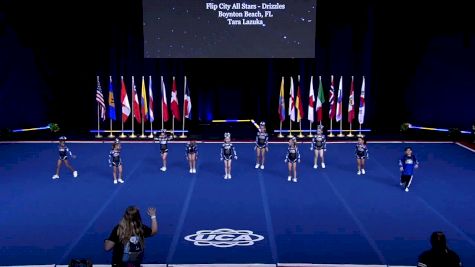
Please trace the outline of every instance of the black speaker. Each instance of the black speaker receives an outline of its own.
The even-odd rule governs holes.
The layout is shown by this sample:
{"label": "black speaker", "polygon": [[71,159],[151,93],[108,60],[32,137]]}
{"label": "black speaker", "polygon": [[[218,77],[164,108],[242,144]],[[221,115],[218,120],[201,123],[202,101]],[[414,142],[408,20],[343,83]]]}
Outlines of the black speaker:
{"label": "black speaker", "polygon": [[92,267],[93,265],[91,261],[87,259],[72,259],[69,264],[68,266],[71,267]]}

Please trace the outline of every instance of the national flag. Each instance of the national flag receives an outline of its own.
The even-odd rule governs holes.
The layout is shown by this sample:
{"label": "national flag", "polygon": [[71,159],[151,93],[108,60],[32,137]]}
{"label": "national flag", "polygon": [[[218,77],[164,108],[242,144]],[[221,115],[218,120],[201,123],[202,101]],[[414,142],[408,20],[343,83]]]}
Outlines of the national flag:
{"label": "national flag", "polygon": [[166,93],[165,84],[163,78],[163,76],[161,76],[161,86],[162,104],[162,117],[165,122],[169,120],[169,115],[168,111]]}
{"label": "national flag", "polygon": [[360,124],[362,124],[364,123],[365,111],[365,78],[363,75],[363,78],[360,97],[359,109],[358,120]]}
{"label": "national flag", "polygon": [[141,123],[140,106],[138,98],[138,96],[134,79],[134,76],[132,76],[132,83],[133,91],[132,89],[133,104],[132,102],[133,108],[133,114],[135,118],[138,123]]}
{"label": "national flag", "polygon": [[144,76],[142,76],[141,96],[141,111],[142,119],[143,121],[147,121],[148,117],[148,109],[147,100],[146,89],[144,80]]}
{"label": "national flag", "polygon": [[123,76],[121,76],[121,94],[122,112],[122,121],[126,121],[128,118],[131,112],[130,106],[129,102],[125,85],[123,78]]}
{"label": "national flag", "polygon": [[290,87],[289,104],[289,113],[290,119],[291,121],[295,121],[295,111],[294,94],[294,88],[293,77],[291,77]]}
{"label": "national flag", "polygon": [[184,104],[184,117],[187,118],[191,119],[191,107],[192,107],[190,91],[189,86],[185,75],[185,85]]}
{"label": "national flag", "polygon": [[150,75],[149,77],[149,119],[151,123],[154,121],[154,105],[152,89],[152,79]]}
{"label": "national flag", "polygon": [[171,94],[171,107],[172,115],[179,121],[181,120],[179,107],[177,95],[176,82],[175,77],[173,77],[172,89]]}
{"label": "national flag", "polygon": [[315,121],[314,120],[315,104],[315,100],[313,84],[313,76],[311,76],[309,93],[309,97],[308,114],[308,120],[311,122]]}
{"label": "national flag", "polygon": [[106,117],[105,112],[105,104],[103,95],[100,83],[99,76],[97,76],[97,80],[96,97],[96,101],[98,105],[100,115],[100,119],[105,120]]}
{"label": "national flag", "polygon": [[331,82],[329,94],[329,116],[330,120],[333,120],[335,116],[335,97],[334,92],[335,94],[334,86],[334,82],[333,75],[331,75]]}
{"label": "national flag", "polygon": [[109,115],[110,119],[115,121],[116,120],[116,116],[115,105],[113,92],[112,79],[110,75],[109,92]]}
{"label": "national flag", "polygon": [[325,101],[323,88],[321,79],[321,75],[319,78],[319,85],[317,97],[317,102],[316,106],[317,114],[317,120],[321,122],[323,118],[323,104]]}
{"label": "national flag", "polygon": [[300,88],[300,79],[298,79],[297,90],[297,97],[295,103],[295,105],[297,109],[297,122],[300,122],[304,116],[304,113],[303,108],[301,95]]}
{"label": "national flag", "polygon": [[350,87],[350,91],[348,107],[348,123],[352,123],[352,122],[354,119],[355,114],[354,111],[354,77],[352,76],[351,84]]}
{"label": "national flag", "polygon": [[340,78],[338,94],[337,104],[336,111],[336,121],[338,122],[342,120],[342,90],[343,84],[342,75]]}
{"label": "national flag", "polygon": [[279,105],[278,110],[279,118],[281,122],[285,121],[285,116],[286,116],[285,112],[285,108],[284,91],[284,77],[282,77],[280,89],[279,100]]}

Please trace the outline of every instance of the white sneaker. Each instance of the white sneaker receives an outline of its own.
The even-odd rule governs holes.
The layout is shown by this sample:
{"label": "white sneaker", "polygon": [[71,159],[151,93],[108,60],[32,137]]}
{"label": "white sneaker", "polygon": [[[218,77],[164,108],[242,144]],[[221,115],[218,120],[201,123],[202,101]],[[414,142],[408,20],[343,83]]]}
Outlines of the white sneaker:
{"label": "white sneaker", "polygon": [[409,189],[407,188],[405,188],[405,192],[409,192]]}
{"label": "white sneaker", "polygon": [[59,179],[60,178],[59,175],[55,174],[56,175],[53,175],[52,179]]}
{"label": "white sneaker", "polygon": [[260,166],[261,165],[257,163],[255,166],[255,169],[258,169]]}
{"label": "white sneaker", "polygon": [[196,169],[192,169],[192,173],[196,173]]}
{"label": "white sneaker", "polygon": [[361,171],[361,175],[362,173],[364,176],[365,172],[365,169],[362,169]]}
{"label": "white sneaker", "polygon": [[288,181],[291,181],[292,179],[292,177],[290,176],[288,176]]}
{"label": "white sneaker", "polygon": [[326,168],[326,167],[325,163],[322,162],[321,164],[322,168]]}
{"label": "white sneaker", "polygon": [[193,173],[193,169],[189,169],[189,173]]}
{"label": "white sneaker", "polygon": [[293,182],[297,182],[297,178],[293,178]]}
{"label": "white sneaker", "polygon": [[261,165],[260,168],[262,171],[264,169],[264,165]]}
{"label": "white sneaker", "polygon": [[115,178],[114,180],[114,184],[117,184],[118,182]]}
{"label": "white sneaker", "polygon": [[228,179],[231,179],[231,174],[228,174]]}
{"label": "white sneaker", "polygon": [[361,171],[359,169],[357,172],[357,175],[361,175]]}
{"label": "white sneaker", "polygon": [[119,177],[118,182],[122,184],[123,182],[124,184],[124,180],[120,178]]}
{"label": "white sneaker", "polygon": [[75,172],[74,170],[73,175],[75,178],[78,176],[78,172],[76,171]]}
{"label": "white sneaker", "polygon": [[164,172],[168,169],[165,167],[161,167],[160,170]]}
{"label": "white sneaker", "polygon": [[225,174],[224,179],[228,179],[228,174]]}
{"label": "white sneaker", "polygon": [[317,163],[316,165],[315,163],[313,166],[314,169],[317,169],[318,167]]}

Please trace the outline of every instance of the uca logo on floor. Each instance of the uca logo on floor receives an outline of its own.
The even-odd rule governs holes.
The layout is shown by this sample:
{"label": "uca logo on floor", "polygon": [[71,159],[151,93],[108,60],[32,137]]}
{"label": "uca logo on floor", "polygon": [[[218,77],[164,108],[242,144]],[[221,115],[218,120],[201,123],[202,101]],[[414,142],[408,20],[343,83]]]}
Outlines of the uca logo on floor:
{"label": "uca logo on floor", "polygon": [[196,232],[196,234],[188,235],[184,239],[191,242],[197,246],[212,246],[220,248],[227,248],[237,246],[252,246],[256,242],[263,240],[264,238],[263,236],[253,233],[253,231],[245,230],[237,230],[222,228],[223,229],[209,230],[201,230]]}

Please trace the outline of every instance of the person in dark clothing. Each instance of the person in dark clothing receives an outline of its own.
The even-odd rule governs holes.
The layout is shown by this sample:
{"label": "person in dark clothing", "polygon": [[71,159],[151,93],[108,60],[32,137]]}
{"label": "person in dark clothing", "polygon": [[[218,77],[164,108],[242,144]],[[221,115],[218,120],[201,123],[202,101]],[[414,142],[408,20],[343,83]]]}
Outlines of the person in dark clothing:
{"label": "person in dark clothing", "polygon": [[117,267],[139,267],[143,260],[145,244],[144,239],[156,234],[158,230],[158,224],[156,218],[156,208],[148,208],[147,214],[151,217],[152,224],[151,228],[143,224],[138,208],[130,205],[126,210],[123,217],[117,226],[115,226],[110,235],[104,242],[104,248],[107,252],[112,250],[112,266]]}
{"label": "person in dark clothing", "polygon": [[426,251],[422,253],[419,257],[417,267],[461,267],[462,263],[458,255],[447,247],[447,243],[446,238],[443,232],[439,231],[432,233],[430,242],[431,240],[432,249]]}

